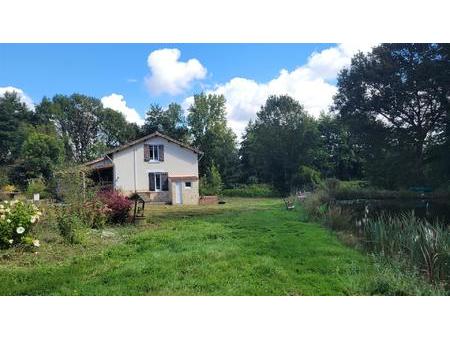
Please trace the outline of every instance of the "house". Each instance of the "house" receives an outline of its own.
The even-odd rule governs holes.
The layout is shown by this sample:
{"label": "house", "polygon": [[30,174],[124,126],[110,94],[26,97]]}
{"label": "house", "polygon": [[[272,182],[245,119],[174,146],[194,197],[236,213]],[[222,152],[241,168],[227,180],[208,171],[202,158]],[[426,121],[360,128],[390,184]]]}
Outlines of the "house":
{"label": "house", "polygon": [[198,163],[203,153],[195,148],[160,133],[156,132],[107,152],[104,156],[85,164],[93,171],[91,175],[95,182],[110,184],[115,189],[120,190],[128,195],[138,193],[145,198],[148,202],[174,204],[199,204],[199,190]]}

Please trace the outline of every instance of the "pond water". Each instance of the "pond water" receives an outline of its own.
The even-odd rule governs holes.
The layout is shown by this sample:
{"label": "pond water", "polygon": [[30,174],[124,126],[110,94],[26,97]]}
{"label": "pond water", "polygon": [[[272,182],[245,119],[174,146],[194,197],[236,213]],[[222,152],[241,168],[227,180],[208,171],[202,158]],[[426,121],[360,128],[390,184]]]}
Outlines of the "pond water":
{"label": "pond water", "polygon": [[446,200],[428,200],[424,199],[414,200],[340,200],[335,202],[343,208],[351,210],[356,219],[363,217],[365,207],[368,206],[369,210],[369,215],[373,217],[383,212],[393,215],[393,216],[414,211],[415,215],[420,218],[424,218],[431,222],[438,221],[448,227],[450,224],[450,201]]}

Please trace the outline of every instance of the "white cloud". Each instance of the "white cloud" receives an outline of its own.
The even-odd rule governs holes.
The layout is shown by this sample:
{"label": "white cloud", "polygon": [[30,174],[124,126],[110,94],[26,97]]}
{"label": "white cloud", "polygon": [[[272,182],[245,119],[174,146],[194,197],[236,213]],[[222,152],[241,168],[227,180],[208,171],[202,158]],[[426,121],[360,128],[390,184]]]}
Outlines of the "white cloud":
{"label": "white cloud", "polygon": [[149,54],[147,61],[151,73],[146,79],[146,83],[151,93],[155,95],[166,93],[173,95],[180,94],[190,87],[193,81],[205,78],[207,71],[205,67],[196,59],[190,59],[185,62],[179,60],[181,53],[179,49],[159,49]]}
{"label": "white cloud", "polygon": [[101,101],[104,107],[108,108],[113,109],[122,113],[128,122],[136,123],[141,126],[144,122],[144,121],[137,111],[133,108],[128,107],[123,95],[112,93],[111,95],[102,97]]}
{"label": "white cloud", "polygon": [[18,95],[21,101],[22,102],[26,104],[29,109],[34,110],[35,108],[34,104],[32,100],[22,89],[11,86],[7,86],[5,87],[0,87],[0,97],[4,95],[7,92],[16,92]]}
{"label": "white cloud", "polygon": [[[340,44],[312,54],[306,64],[299,67],[290,72],[284,69],[273,79],[267,82],[260,83],[250,79],[238,77],[233,78],[224,84],[217,85],[215,89],[208,91],[210,93],[223,94],[227,100],[228,122],[239,137],[242,133],[249,119],[254,119],[257,112],[264,103],[269,95],[279,95],[286,94],[291,96],[303,104],[308,112],[316,117],[323,111],[327,111],[332,102],[332,98],[337,89],[333,82],[342,68],[350,65],[351,57],[360,50],[366,52],[370,50],[370,45],[354,45]],[[192,102],[192,96],[185,100],[185,106]]]}

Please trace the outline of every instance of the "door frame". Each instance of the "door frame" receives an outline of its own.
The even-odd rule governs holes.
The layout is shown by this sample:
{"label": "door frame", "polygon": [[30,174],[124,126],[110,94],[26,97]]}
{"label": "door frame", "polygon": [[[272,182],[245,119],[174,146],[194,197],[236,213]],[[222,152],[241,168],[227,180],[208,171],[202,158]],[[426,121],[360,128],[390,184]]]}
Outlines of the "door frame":
{"label": "door frame", "polygon": [[183,203],[182,192],[183,182],[181,181],[176,181],[175,184],[175,204],[179,204],[182,205]]}

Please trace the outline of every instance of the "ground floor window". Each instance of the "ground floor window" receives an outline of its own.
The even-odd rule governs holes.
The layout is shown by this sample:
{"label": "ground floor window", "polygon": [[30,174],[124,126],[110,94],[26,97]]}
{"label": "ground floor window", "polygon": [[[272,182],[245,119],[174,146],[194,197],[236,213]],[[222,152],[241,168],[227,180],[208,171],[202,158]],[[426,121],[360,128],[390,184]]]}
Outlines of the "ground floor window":
{"label": "ground floor window", "polygon": [[192,186],[192,182],[188,181],[186,182],[185,183],[185,187],[187,188],[191,188]]}
{"label": "ground floor window", "polygon": [[168,174],[166,173],[149,173],[149,191],[159,192],[162,191],[168,191]]}

